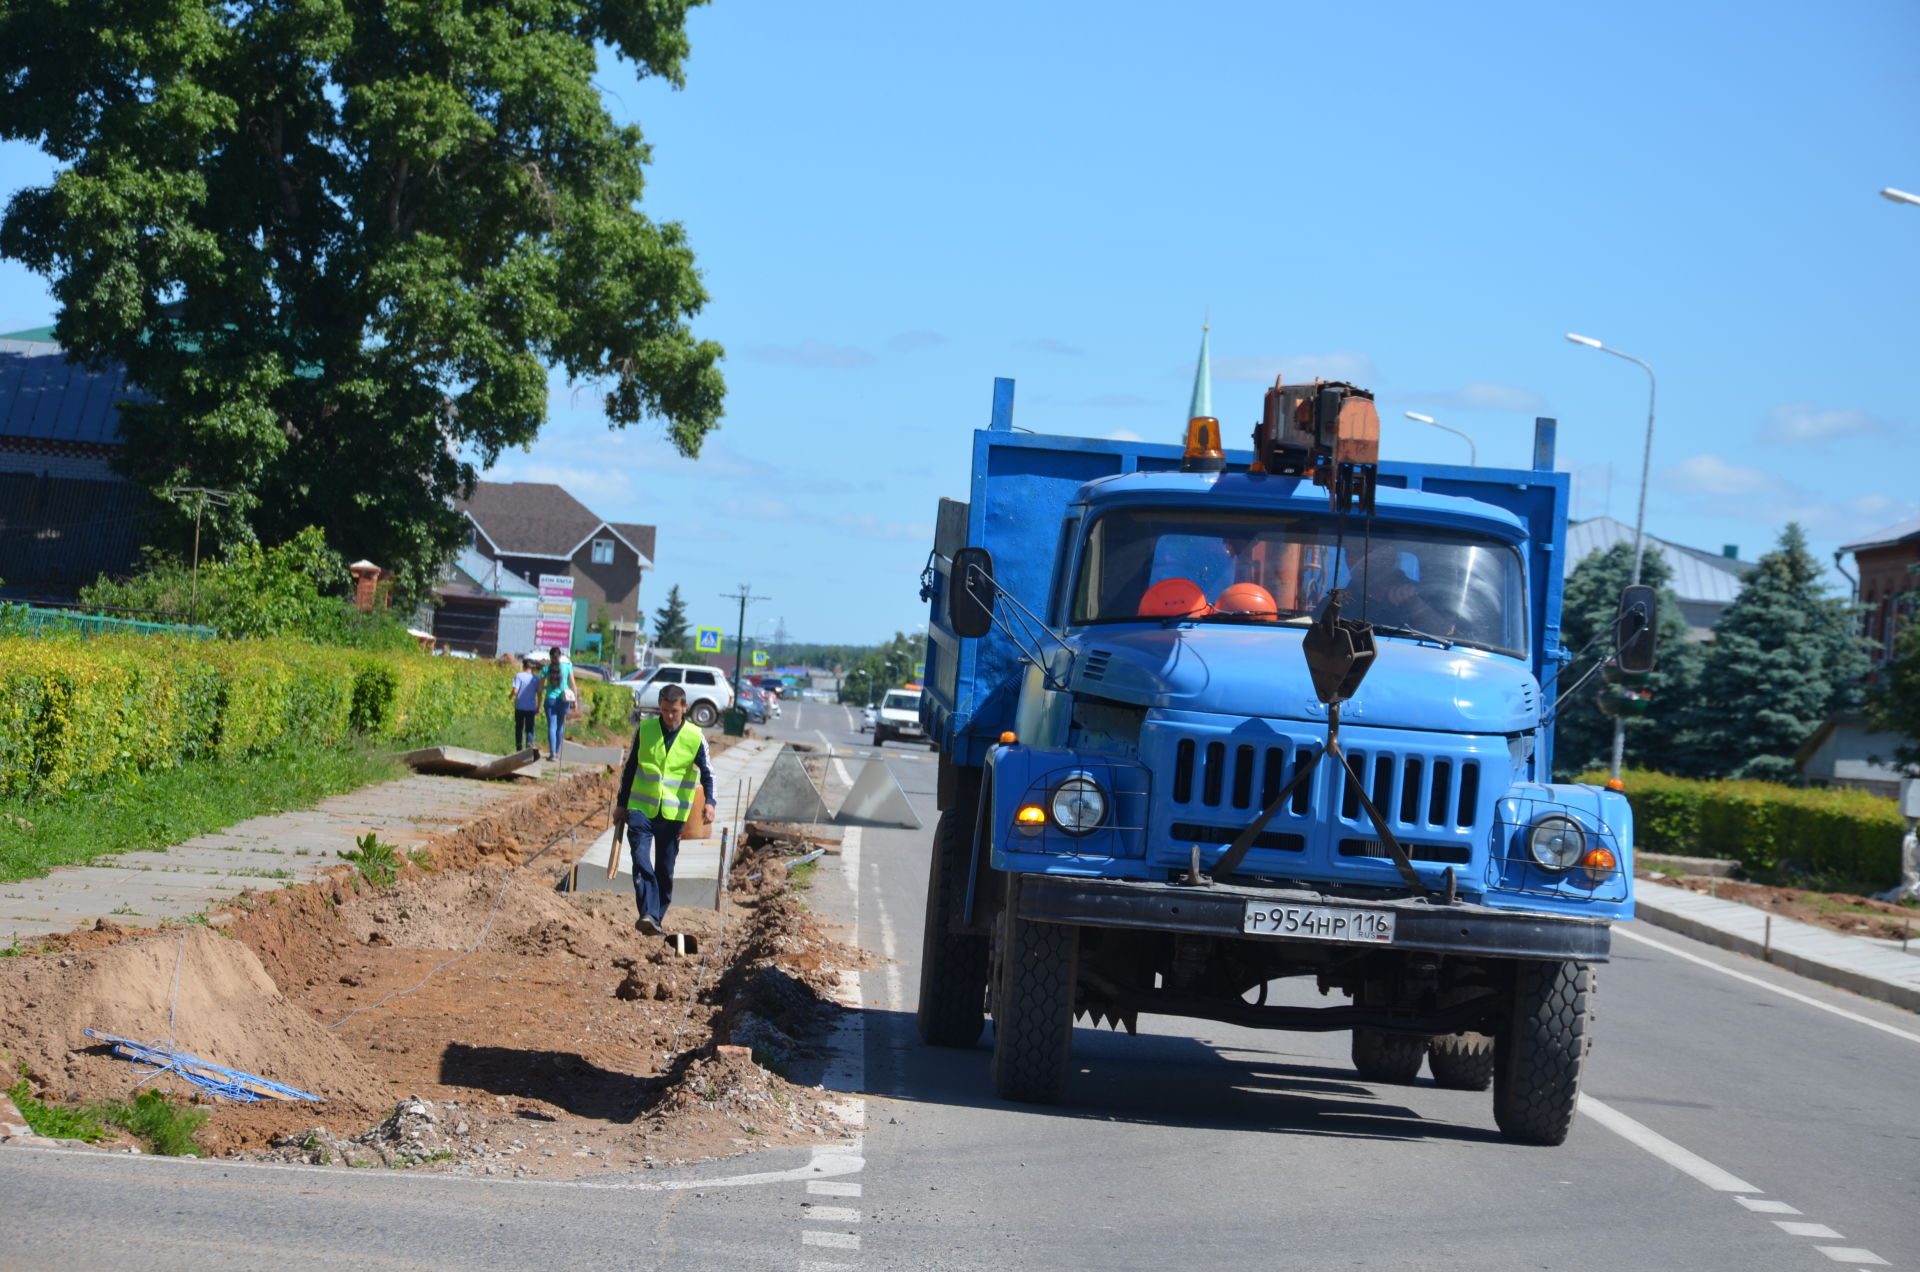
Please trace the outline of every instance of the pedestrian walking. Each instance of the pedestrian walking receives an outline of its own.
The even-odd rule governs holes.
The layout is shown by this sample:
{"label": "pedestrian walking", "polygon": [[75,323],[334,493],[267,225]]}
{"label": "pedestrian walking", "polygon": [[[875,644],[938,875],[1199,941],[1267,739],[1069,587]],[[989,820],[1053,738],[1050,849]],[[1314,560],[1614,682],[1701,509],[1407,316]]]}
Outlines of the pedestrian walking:
{"label": "pedestrian walking", "polygon": [[638,916],[635,928],[646,935],[657,935],[671,901],[679,841],[697,798],[704,799],[708,821],[715,816],[714,780],[705,739],[698,727],[685,725],[686,697],[682,687],[670,684],[662,688],[658,702],[659,716],[643,719],[635,730],[618,789],[614,849],[616,859],[623,827],[630,845]]}
{"label": "pedestrian walking", "polygon": [[547,718],[547,730],[549,747],[548,760],[557,760],[564,743],[564,726],[574,698],[572,670],[571,663],[563,660],[559,647],[550,647],[548,664],[543,675],[544,686],[543,703]]}
{"label": "pedestrian walking", "polygon": [[513,679],[511,693],[514,705],[514,752],[536,746],[537,732],[536,722],[540,707],[542,678],[536,670],[532,658],[521,658],[521,669]]}

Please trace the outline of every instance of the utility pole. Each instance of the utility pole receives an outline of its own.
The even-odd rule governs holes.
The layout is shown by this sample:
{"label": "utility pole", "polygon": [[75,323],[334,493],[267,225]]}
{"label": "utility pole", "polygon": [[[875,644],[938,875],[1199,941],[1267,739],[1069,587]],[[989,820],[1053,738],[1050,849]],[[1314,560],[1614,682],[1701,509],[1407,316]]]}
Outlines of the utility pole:
{"label": "utility pole", "polygon": [[742,583],[738,593],[720,595],[725,599],[737,599],[739,603],[739,613],[736,631],[735,664],[732,680],[732,687],[736,702],[738,701],[740,681],[740,670],[745,648],[744,621],[748,602],[770,599],[769,598],[751,595],[750,584]]}
{"label": "utility pole", "polygon": [[190,579],[190,624],[197,625],[197,571],[202,517],[209,503],[225,508],[235,498],[232,492],[208,488],[190,487],[175,487],[168,491],[169,496],[174,498],[191,497],[194,509],[195,523],[191,574]]}

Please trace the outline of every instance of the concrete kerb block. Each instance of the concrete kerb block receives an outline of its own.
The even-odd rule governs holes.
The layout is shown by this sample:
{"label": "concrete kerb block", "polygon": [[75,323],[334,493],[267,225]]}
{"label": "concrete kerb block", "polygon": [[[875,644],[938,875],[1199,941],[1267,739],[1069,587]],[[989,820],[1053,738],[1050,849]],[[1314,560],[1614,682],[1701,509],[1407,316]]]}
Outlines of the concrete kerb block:
{"label": "concrete kerb block", "polygon": [[797,753],[790,747],[783,747],[755,794],[743,820],[753,821],[799,823],[827,823],[830,817],[820,790],[806,771]]}
{"label": "concrete kerb block", "polygon": [[836,825],[887,828],[919,829],[923,825],[894,773],[883,758],[869,758],[834,819]]}

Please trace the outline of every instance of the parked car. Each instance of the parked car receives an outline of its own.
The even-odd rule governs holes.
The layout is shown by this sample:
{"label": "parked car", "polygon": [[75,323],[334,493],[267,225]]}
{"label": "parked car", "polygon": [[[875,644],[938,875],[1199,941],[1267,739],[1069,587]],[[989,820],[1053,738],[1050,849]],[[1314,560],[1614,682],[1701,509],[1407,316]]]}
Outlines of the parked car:
{"label": "parked car", "polygon": [[875,727],[878,715],[878,709],[876,705],[870,704],[862,708],[857,728],[860,733],[872,733]]}
{"label": "parked car", "polygon": [[708,728],[718,723],[723,712],[735,705],[733,693],[726,679],[713,667],[688,664],[662,664],[647,679],[634,684],[634,710],[636,715],[657,713],[660,692],[668,683],[681,685],[687,696],[688,717],[697,727]]}
{"label": "parked car", "polygon": [[874,746],[883,746],[890,740],[905,738],[924,741],[926,737],[920,717],[921,691],[917,689],[895,689],[887,692],[881,702],[876,715],[873,731]]}
{"label": "parked car", "polygon": [[770,696],[763,690],[751,685],[746,685],[741,688],[737,704],[746,712],[748,720],[755,723],[764,723],[770,718],[772,703]]}

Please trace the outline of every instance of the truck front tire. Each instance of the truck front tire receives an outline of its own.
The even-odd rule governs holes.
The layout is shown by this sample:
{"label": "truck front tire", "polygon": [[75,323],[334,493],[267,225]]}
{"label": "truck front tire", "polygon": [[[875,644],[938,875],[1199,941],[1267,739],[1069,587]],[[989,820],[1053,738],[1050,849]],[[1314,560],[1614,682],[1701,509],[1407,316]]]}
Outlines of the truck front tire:
{"label": "truck front tire", "polygon": [[873,744],[876,748],[884,746],[886,742],[891,736],[891,732],[884,725],[876,723],[873,730]]}
{"label": "truck front tire", "polygon": [[1427,1060],[1436,1084],[1442,1088],[1467,1091],[1486,1091],[1492,1083],[1494,1075],[1495,1051],[1493,1039],[1477,1032],[1435,1036],[1429,1044]]}
{"label": "truck front tire", "polygon": [[942,812],[935,832],[929,872],[916,1023],[923,1042],[936,1047],[969,1048],[977,1042],[984,1026],[984,1007],[989,958],[988,940],[984,935],[953,931],[964,905],[978,805],[976,800],[959,804]]}
{"label": "truck front tire", "polygon": [[1372,1029],[1357,1028],[1353,1031],[1351,1049],[1352,1061],[1361,1078],[1368,1081],[1408,1085],[1416,1079],[1427,1052],[1428,1040],[1425,1036],[1395,1034]]}
{"label": "truck front tire", "polygon": [[1018,918],[1018,875],[1008,876],[1008,895],[998,921],[998,965],[992,1004],[995,1036],[990,1076],[998,1093],[1007,1100],[1032,1103],[1056,1103],[1069,1074],[1078,938],[1078,928]]}
{"label": "truck front tire", "polygon": [[1493,1097],[1496,1124],[1507,1139],[1520,1143],[1553,1147],[1565,1142],[1575,1113],[1591,1014],[1592,968],[1583,962],[1521,962],[1516,973],[1511,1012],[1506,1030],[1496,1038]]}

